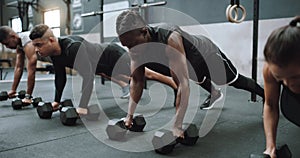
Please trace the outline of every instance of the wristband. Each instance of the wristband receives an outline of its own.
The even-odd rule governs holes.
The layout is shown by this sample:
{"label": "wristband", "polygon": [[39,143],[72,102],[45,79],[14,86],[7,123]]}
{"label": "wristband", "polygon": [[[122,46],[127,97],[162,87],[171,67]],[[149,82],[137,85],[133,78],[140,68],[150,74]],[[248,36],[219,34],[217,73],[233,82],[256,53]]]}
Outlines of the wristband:
{"label": "wristband", "polygon": [[32,99],[32,96],[29,94],[25,94],[25,98],[28,99]]}

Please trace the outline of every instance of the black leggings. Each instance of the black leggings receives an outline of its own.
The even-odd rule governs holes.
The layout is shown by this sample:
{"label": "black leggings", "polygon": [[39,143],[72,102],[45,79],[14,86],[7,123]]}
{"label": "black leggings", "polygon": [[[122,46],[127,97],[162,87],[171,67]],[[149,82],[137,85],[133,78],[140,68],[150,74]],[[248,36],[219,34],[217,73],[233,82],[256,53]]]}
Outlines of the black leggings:
{"label": "black leggings", "polygon": [[[264,89],[253,80],[244,76],[240,74],[238,74],[238,77],[233,83],[229,84],[229,85],[234,87],[238,89],[242,89],[247,91],[252,92],[264,98]],[[209,92],[212,92],[210,91],[215,90],[215,87],[211,84],[211,80],[207,78],[200,86]]]}
{"label": "black leggings", "polygon": [[281,110],[283,115],[291,122],[300,127],[300,94],[295,94],[288,89],[289,88],[284,87],[281,96]]}

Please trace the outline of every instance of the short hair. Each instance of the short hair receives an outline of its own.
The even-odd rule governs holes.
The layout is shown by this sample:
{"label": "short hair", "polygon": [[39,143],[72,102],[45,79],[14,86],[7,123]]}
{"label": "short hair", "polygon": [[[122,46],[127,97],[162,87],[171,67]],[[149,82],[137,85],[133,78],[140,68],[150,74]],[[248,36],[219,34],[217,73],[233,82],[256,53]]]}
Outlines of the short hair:
{"label": "short hair", "polygon": [[38,24],[40,25],[37,25],[32,29],[30,33],[29,38],[32,40],[43,37],[43,36],[47,31],[49,28],[47,25],[43,24]]}
{"label": "short hair", "polygon": [[299,62],[300,56],[300,16],[296,16],[290,23],[290,24],[279,28],[273,31],[270,36],[269,36],[264,49],[264,54],[266,62],[275,64],[279,66],[284,66],[289,64],[293,62]]}
{"label": "short hair", "polygon": [[0,41],[1,43],[5,40],[7,39],[8,35],[12,32],[14,31],[8,26],[1,26],[0,29]]}
{"label": "short hair", "polygon": [[125,11],[124,11],[117,17],[116,24],[116,30],[118,35],[121,35],[127,32],[141,28],[142,28],[146,26],[146,23],[139,13],[135,11],[129,10]]}

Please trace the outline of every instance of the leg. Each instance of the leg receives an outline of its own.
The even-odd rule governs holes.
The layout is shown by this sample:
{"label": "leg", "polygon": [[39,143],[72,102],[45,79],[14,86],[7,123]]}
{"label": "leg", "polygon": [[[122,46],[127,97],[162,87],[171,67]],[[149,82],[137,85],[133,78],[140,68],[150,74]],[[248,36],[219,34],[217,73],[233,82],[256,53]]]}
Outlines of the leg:
{"label": "leg", "polygon": [[244,76],[240,74],[238,74],[238,78],[233,83],[229,84],[229,85],[234,87],[238,89],[242,89],[247,91],[252,92],[258,95],[264,99],[264,89],[253,80]]}
{"label": "leg", "polygon": [[[123,99],[124,99],[128,98],[130,94],[129,91],[129,84],[126,82],[120,79],[113,77],[111,77],[103,73],[99,73],[97,74],[107,79],[112,81],[117,84],[122,88],[122,93],[123,93],[121,97]],[[122,77],[124,76],[119,76]]]}
{"label": "leg", "polygon": [[218,101],[222,98],[222,94],[221,91],[216,89],[215,86],[214,86],[209,78],[205,78],[203,82],[201,83],[196,83],[199,85],[211,94],[205,99],[205,100],[200,107],[200,109],[211,109],[217,101]]}
{"label": "leg", "polygon": [[145,68],[145,75],[147,79],[158,81],[165,84],[169,86],[173,89],[174,93],[174,107],[176,107],[177,91],[177,86],[173,79],[170,77],[163,75],[152,70],[147,68]]}
{"label": "leg", "polygon": [[154,80],[158,81],[167,85],[174,89],[177,89],[177,86],[171,77],[166,76],[156,72],[147,68],[145,70],[145,75],[147,79]]}

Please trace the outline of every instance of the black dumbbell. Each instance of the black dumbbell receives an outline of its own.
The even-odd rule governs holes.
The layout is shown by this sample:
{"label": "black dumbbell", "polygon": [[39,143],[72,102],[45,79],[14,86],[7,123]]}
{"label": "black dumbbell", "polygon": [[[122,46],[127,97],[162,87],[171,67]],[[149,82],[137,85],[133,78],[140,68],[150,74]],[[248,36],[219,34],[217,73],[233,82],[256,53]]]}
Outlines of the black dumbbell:
{"label": "black dumbbell", "polygon": [[37,107],[39,102],[42,102],[42,98],[40,97],[36,97],[38,98],[34,98],[33,97],[32,102],[30,105],[30,103],[26,103],[22,102],[22,99],[18,98],[16,98],[12,100],[12,104],[11,104],[13,109],[16,110],[23,109],[21,108],[27,106],[31,105],[32,103],[33,107]]}
{"label": "black dumbbell", "polygon": [[37,107],[40,101],[41,103],[43,101],[41,97],[37,97],[32,99],[32,103],[33,107]]}
{"label": "black dumbbell", "polygon": [[67,99],[61,102],[62,107],[73,107],[73,104],[71,99]]}
{"label": "black dumbbell", "polygon": [[[79,118],[79,116],[76,111],[76,108],[68,106],[69,107],[63,107],[60,111],[60,117],[62,124],[69,126],[75,125],[76,123],[77,118]],[[81,116],[89,120],[94,121],[98,120],[98,119],[100,115],[100,107],[99,109],[98,105],[94,104],[87,107],[88,111],[88,114],[85,116]]]}
{"label": "black dumbbell", "polygon": [[9,97],[7,92],[5,91],[1,91],[0,94],[0,101],[4,101],[8,99]]}
{"label": "black dumbbell", "polygon": [[165,129],[155,132],[154,136],[152,140],[152,144],[154,148],[156,153],[163,154],[167,154],[171,153],[177,144],[179,143],[181,144],[190,146],[195,145],[199,137],[199,130],[195,124],[185,124],[187,123],[183,124],[184,134],[184,139],[182,138],[178,138],[174,137],[172,131],[166,130]]}
{"label": "black dumbbell", "polygon": [[78,114],[77,113],[76,108],[68,106],[66,107],[62,107],[62,109],[60,111],[60,119],[62,124],[65,125],[70,126],[75,125],[78,118]]}
{"label": "black dumbbell", "polygon": [[125,125],[124,118],[122,119],[117,119],[109,120],[108,124],[106,128],[106,132],[109,138],[109,139],[116,140],[120,140],[124,138],[127,131],[128,130],[135,132],[142,132],[146,124],[146,122],[143,116],[143,115],[138,114],[140,115],[135,115],[133,118],[133,122],[132,127],[128,129]]}
{"label": "black dumbbell", "polygon": [[[8,99],[9,97],[8,93],[5,91],[1,91],[0,94],[0,101],[4,101]],[[19,99],[24,99],[26,94],[26,91],[24,90],[19,91],[16,95],[16,97],[21,98]]]}
{"label": "black dumbbell", "polygon": [[37,107],[36,107],[38,115],[41,119],[50,119],[52,116],[53,110],[52,103],[50,102],[39,102]]}
{"label": "black dumbbell", "polygon": [[[291,150],[290,152],[289,148],[287,144],[285,144],[281,146],[276,149],[276,154],[277,158],[290,158],[292,157]],[[250,158],[272,158],[269,155],[265,154],[252,154],[251,153]]]}
{"label": "black dumbbell", "polygon": [[[52,113],[54,112],[52,105],[52,103],[50,102],[39,102],[37,108],[36,106],[37,110],[38,116],[43,119],[50,119],[52,117]],[[70,100],[66,100],[62,102],[61,103],[61,107],[59,108],[61,111],[62,107],[67,106],[73,106],[72,102]]]}
{"label": "black dumbbell", "polygon": [[19,99],[24,99],[26,94],[26,91],[24,90],[19,91],[16,95],[16,97],[21,98]]}

